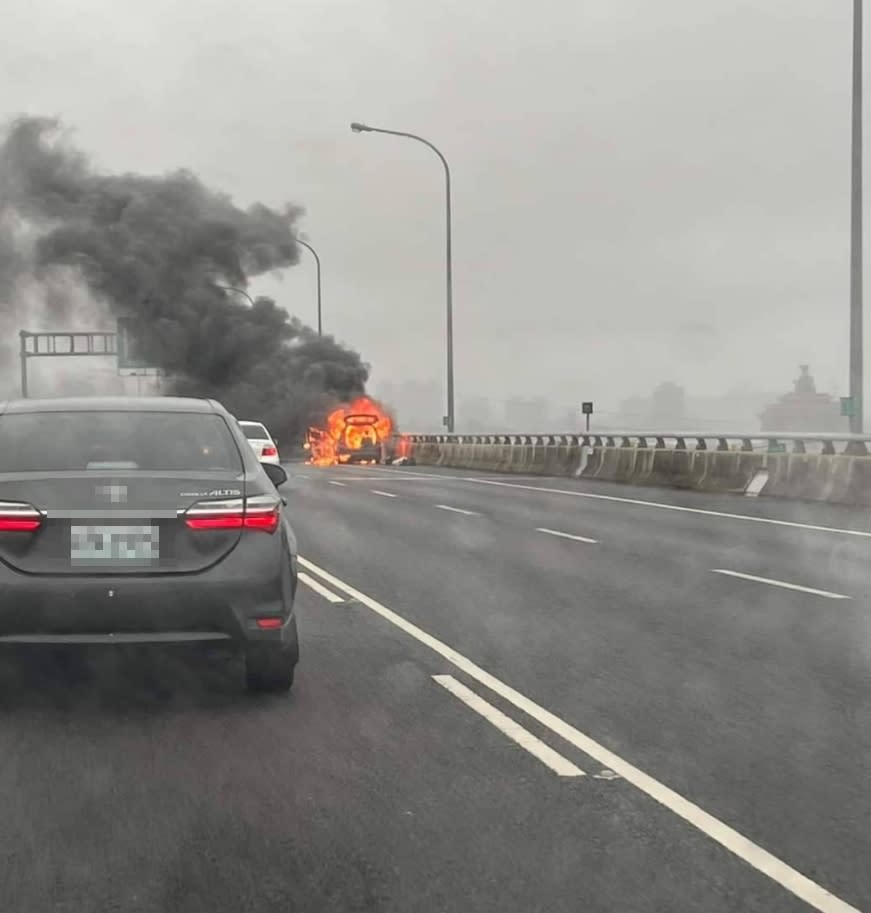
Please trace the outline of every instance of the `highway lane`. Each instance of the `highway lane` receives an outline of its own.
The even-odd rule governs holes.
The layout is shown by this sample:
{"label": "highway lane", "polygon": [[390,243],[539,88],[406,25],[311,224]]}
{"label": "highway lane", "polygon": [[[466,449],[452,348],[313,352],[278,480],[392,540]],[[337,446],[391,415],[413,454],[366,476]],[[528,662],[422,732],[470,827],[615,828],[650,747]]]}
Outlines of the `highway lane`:
{"label": "highway lane", "polygon": [[[799,911],[813,908],[621,776],[612,778],[602,760],[554,726],[553,713],[672,787],[830,891],[818,910],[869,909],[867,803],[860,774],[868,759],[867,679],[842,667],[847,628],[858,643],[862,600],[825,603],[847,621],[833,626],[810,595],[774,590],[763,611],[735,597],[740,582],[665,562],[660,551],[644,557],[643,537],[623,553],[601,517],[594,544],[560,539],[522,525],[547,519],[523,489],[467,502],[453,480],[436,494],[421,480],[393,481],[380,469],[377,484],[351,484],[352,472],[295,470],[287,494],[306,561],[299,599],[302,659],[293,695],[263,699],[244,694],[240,663],[179,649],[18,651],[0,656],[0,787],[5,798],[0,869],[5,909],[35,911],[410,911]],[[408,625],[411,621],[463,653],[452,660]],[[469,660],[537,703],[522,708],[511,690],[488,681]]]}
{"label": "highway lane", "polygon": [[[334,603],[303,586],[299,604],[304,650],[298,683],[291,697],[254,698],[241,691],[241,667],[231,657],[220,661],[181,649],[15,651],[0,662],[0,787],[5,798],[0,863],[4,908],[13,911],[252,911],[591,911],[679,909],[689,911],[800,911],[805,906],[618,780],[602,778],[595,764],[538,727],[539,740],[585,776],[561,776],[527,749],[537,733],[503,703],[503,713],[526,726],[521,745],[491,723],[497,703],[486,690],[413,640],[351,602]],[[443,685],[448,675],[458,691],[485,700],[486,719]],[[321,585],[343,599],[343,593],[324,580]]]}
{"label": "highway lane", "polygon": [[[565,506],[572,499],[520,489],[478,485],[424,470],[391,479],[392,470],[373,470],[371,487],[360,470],[342,469],[293,480],[300,530],[313,559],[343,572],[360,586],[487,668],[806,873],[814,873],[836,893],[858,904],[871,896],[863,862],[869,850],[867,784],[871,754],[868,675],[869,633],[864,565],[870,541],[856,537],[601,501]],[[676,494],[675,500],[703,510],[739,512],[813,524],[837,520],[837,528],[861,528],[862,517],[822,507],[818,518],[811,507]],[[712,574],[712,568],[739,564],[755,560],[752,570],[820,586],[850,583],[852,599],[840,601]],[[564,540],[535,531],[547,523],[599,540],[594,544]],[[670,494],[620,488],[619,496],[668,499]],[[439,510],[438,504],[469,512]],[[537,479],[530,486],[554,485]]]}
{"label": "highway lane", "polygon": [[651,486],[638,486],[566,477],[528,476],[506,473],[488,473],[480,471],[439,467],[425,467],[351,466],[320,470],[301,464],[287,464],[287,468],[295,477],[304,478],[319,473],[328,473],[340,488],[355,481],[365,482],[379,478],[396,481],[404,480],[416,484],[426,480],[436,486],[450,486],[462,481],[510,490],[524,490],[537,496],[555,492],[571,492],[589,500],[584,502],[633,502],[663,507],[676,512],[716,511],[756,517],[760,520],[804,524],[822,523],[826,526],[860,531],[866,539],[871,535],[866,511],[853,509],[845,505],[795,501],[786,499],[756,498]]}
{"label": "highway lane", "polygon": [[[767,568],[774,579],[800,568],[799,577],[828,582],[827,589],[861,597],[871,596],[871,579],[864,569],[864,560],[871,552],[871,518],[868,513],[834,505],[818,505],[668,491],[558,479],[528,479],[441,470],[369,470],[370,480],[361,469],[339,471],[330,483],[340,487],[360,487],[372,492],[382,479],[391,493],[422,506],[455,501],[462,491],[462,509],[483,513],[496,522],[502,518],[525,529],[537,514],[546,527],[583,536],[605,522],[622,547],[637,546],[647,555],[653,546],[667,555],[686,552],[685,541],[691,537],[694,552],[686,557],[717,561],[734,558],[745,565],[733,568],[751,573]],[[836,532],[824,536],[813,526],[823,526]],[[650,523],[656,523],[657,536],[651,542]],[[707,545],[707,558],[700,549]],[[740,515],[733,519],[722,514]]]}

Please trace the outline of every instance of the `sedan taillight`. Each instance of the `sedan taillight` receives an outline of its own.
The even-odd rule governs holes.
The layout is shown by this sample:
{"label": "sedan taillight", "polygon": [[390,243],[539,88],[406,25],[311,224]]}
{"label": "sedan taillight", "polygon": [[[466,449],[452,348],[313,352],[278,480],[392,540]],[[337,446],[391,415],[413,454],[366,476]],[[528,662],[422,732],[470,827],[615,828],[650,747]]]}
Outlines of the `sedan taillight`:
{"label": "sedan taillight", "polygon": [[277,448],[272,445],[264,445],[262,449],[262,457],[272,457],[277,456]]}
{"label": "sedan taillight", "polygon": [[0,532],[7,531],[23,531],[32,532],[38,530],[42,524],[45,515],[30,504],[18,502],[0,502]]}
{"label": "sedan taillight", "polygon": [[193,530],[216,530],[249,529],[274,533],[278,526],[279,521],[280,501],[269,495],[260,495],[248,498],[216,501],[200,501],[180,513],[188,527]]}
{"label": "sedan taillight", "polygon": [[244,524],[245,528],[261,530],[273,533],[278,527],[281,505],[281,499],[273,495],[265,494],[250,497],[245,500],[245,513]]}

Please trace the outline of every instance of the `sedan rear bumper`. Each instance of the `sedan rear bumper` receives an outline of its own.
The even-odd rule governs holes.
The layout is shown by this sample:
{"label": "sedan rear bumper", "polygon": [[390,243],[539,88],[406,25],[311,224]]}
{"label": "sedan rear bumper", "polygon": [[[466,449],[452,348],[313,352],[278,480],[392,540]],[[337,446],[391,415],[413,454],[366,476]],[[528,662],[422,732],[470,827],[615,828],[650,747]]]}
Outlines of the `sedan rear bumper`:
{"label": "sedan rear bumper", "polygon": [[[281,574],[275,573],[272,580],[228,579],[226,573],[207,572],[200,574],[109,577],[36,577],[15,572],[0,567],[0,643],[154,643],[207,641],[228,641],[241,648],[250,643],[287,645],[296,632],[293,611],[294,582],[282,583]],[[263,630],[256,621],[265,617],[282,619],[281,627]]]}
{"label": "sedan rear bumper", "polygon": [[52,645],[77,644],[142,644],[165,643],[189,643],[219,641],[226,641],[231,639],[229,635],[216,632],[193,632],[179,631],[177,632],[82,634],[22,634],[0,635],[0,644],[48,644]]}

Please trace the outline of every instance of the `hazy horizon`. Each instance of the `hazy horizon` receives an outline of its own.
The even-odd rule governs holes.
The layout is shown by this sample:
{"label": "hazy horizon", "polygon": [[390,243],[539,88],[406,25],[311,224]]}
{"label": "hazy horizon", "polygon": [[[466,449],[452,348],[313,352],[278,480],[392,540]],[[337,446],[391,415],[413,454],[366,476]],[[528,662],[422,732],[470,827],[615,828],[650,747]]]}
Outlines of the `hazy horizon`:
{"label": "hazy horizon", "polygon": [[[295,202],[306,209],[300,225],[323,259],[324,329],[360,352],[372,368],[372,385],[444,380],[443,185],[439,163],[428,149],[403,139],[350,133],[351,119],[419,133],[436,143],[451,161],[454,189],[456,395],[458,408],[464,397],[543,396],[558,404],[590,399],[606,407],[670,380],[699,396],[721,394],[736,386],[787,392],[801,363],[810,363],[820,389],[843,394],[847,385],[849,198],[850,7],[807,0],[761,9],[751,2],[548,2],[529,5],[390,3],[380,0],[297,5],[158,2],[137,10],[98,0],[58,3],[53,12],[14,0],[6,10],[3,52],[9,78],[0,89],[0,114],[60,115],[103,170],[161,173],[185,166],[241,204]],[[306,250],[298,266],[252,285],[310,324],[315,320],[314,267]]]}

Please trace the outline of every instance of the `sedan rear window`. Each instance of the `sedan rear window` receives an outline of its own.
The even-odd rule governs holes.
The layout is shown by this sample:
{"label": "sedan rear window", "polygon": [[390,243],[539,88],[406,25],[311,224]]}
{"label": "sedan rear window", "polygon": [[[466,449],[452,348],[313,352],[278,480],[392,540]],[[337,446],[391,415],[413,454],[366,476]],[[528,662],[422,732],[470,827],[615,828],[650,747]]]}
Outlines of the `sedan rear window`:
{"label": "sedan rear window", "polygon": [[243,422],[240,425],[243,432],[248,440],[270,440],[271,438],[267,430],[262,424]]}
{"label": "sedan rear window", "polygon": [[202,471],[244,472],[242,458],[225,421],[219,415],[192,413],[77,411],[69,412],[16,413],[0,416],[0,473],[18,473],[91,470]]}

